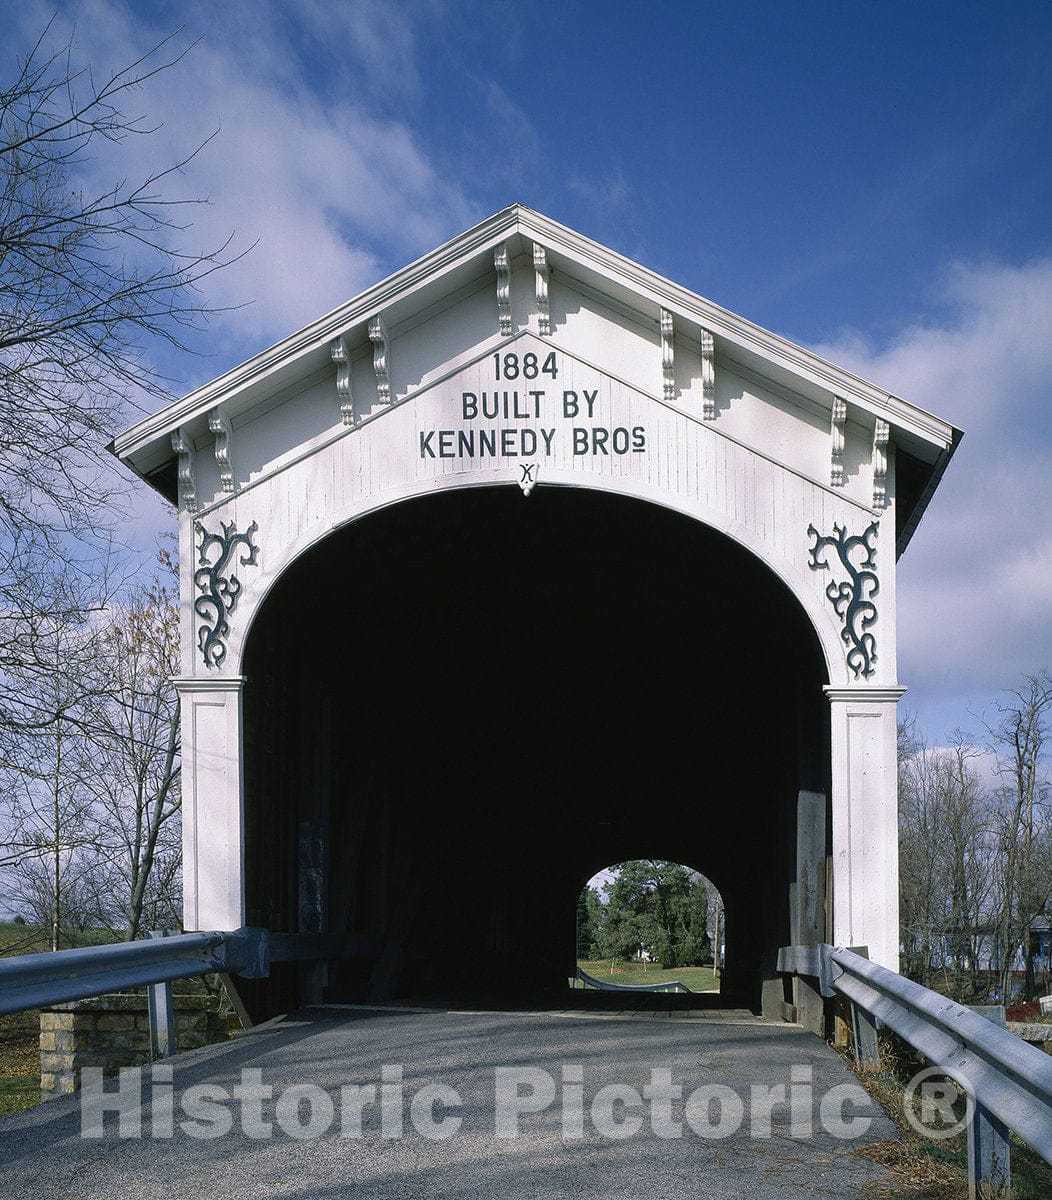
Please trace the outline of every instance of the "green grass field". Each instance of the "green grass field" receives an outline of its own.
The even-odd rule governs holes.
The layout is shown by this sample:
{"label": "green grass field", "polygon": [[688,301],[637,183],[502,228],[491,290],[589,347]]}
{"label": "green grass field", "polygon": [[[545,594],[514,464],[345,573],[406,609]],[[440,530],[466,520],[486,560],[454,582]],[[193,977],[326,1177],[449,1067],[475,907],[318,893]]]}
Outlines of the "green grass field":
{"label": "green grass field", "polygon": [[0,1117],[35,1106],[40,1101],[39,1011],[30,1011],[0,1017]]}
{"label": "green grass field", "polygon": [[0,921],[0,956],[18,955],[36,952],[47,948],[46,938],[40,927],[16,924],[9,921]]}
{"label": "green grass field", "polygon": [[596,978],[618,984],[635,985],[670,982],[678,980],[693,991],[708,991],[719,988],[719,980],[711,967],[683,967],[664,970],[654,964],[607,960],[581,960],[578,965],[582,970]]}
{"label": "green grass field", "polygon": [[[5,1116],[34,1106],[40,1102],[39,1016],[38,1009],[0,1017],[0,1116]],[[37,927],[20,925],[0,920],[0,956],[27,954],[47,949],[46,934]]]}
{"label": "green grass field", "polygon": [[[39,1010],[35,1010],[0,1016],[0,1117],[36,1106],[40,1101]],[[49,950],[48,933],[43,927],[0,920],[0,957],[17,956]],[[95,945],[118,940],[107,930],[86,930],[76,933],[73,939],[80,945]]]}
{"label": "green grass field", "polygon": [[[21,955],[50,950],[48,931],[42,926],[17,923],[0,919],[0,956]],[[62,950],[75,946],[99,945],[119,941],[119,937],[108,930],[98,929],[63,930]]]}

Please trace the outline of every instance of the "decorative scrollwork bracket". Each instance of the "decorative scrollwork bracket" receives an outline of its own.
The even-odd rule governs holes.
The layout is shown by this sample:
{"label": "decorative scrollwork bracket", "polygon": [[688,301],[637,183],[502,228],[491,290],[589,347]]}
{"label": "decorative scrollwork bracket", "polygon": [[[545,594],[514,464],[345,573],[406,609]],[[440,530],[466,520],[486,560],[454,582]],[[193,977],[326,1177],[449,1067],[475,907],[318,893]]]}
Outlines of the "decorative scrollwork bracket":
{"label": "decorative scrollwork bracket", "polygon": [[703,408],[702,415],[704,421],[715,420],[717,415],[715,385],[714,338],[709,330],[701,329],[701,352],[702,374]]}
{"label": "decorative scrollwork bracket", "polygon": [[391,404],[389,346],[387,328],[381,315],[377,315],[369,322],[368,335],[373,345],[373,360],[378,402],[385,405]]}
{"label": "decorative scrollwork bracket", "polygon": [[674,358],[674,321],[672,313],[668,310],[661,308],[659,324],[662,354],[662,365],[663,397],[666,402],[673,402],[676,397]]}
{"label": "decorative scrollwork bracket", "polygon": [[843,582],[831,581],[824,593],[843,624],[841,636],[847,648],[847,663],[855,678],[872,676],[877,659],[875,635],[867,630],[877,621],[877,608],[872,599],[879,593],[879,581],[876,572],[876,548],[873,543],[878,533],[878,524],[873,521],[861,535],[848,535],[844,526],[834,523],[832,535],[821,535],[813,525],[809,525],[807,533],[816,540],[810,548],[810,566],[812,570],[831,569],[825,555],[828,548],[835,550],[841,566],[849,574],[849,580]]}
{"label": "decorative scrollwork bracket", "polygon": [[235,522],[220,522],[222,534],[208,532],[200,522],[195,522],[195,531],[200,539],[197,568],[194,575],[194,584],[203,594],[195,598],[194,609],[201,622],[198,634],[198,644],[206,665],[220,667],[227,653],[225,640],[230,633],[229,616],[235,611],[242,586],[238,576],[228,569],[237,547],[242,547],[240,566],[257,565],[259,548],[252,539],[259,527],[254,520],[245,532],[237,533]]}
{"label": "decorative scrollwork bracket", "polygon": [[497,280],[496,292],[498,307],[498,324],[500,336],[507,337],[512,333],[512,316],[510,300],[510,265],[508,247],[507,243],[502,243],[494,249],[494,264]]}
{"label": "decorative scrollwork bracket", "polygon": [[536,303],[538,318],[538,331],[541,336],[547,336],[551,334],[551,326],[549,300],[549,287],[550,271],[545,248],[538,243],[533,242],[533,259],[535,274],[535,285]]}

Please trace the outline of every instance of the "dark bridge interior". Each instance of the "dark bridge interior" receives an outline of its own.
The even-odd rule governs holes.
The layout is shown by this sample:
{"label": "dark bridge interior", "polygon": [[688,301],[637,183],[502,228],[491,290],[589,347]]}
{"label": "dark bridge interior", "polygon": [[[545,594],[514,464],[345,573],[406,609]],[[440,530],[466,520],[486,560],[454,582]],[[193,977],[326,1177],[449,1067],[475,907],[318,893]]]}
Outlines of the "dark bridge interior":
{"label": "dark bridge interior", "polygon": [[828,796],[828,719],[821,688],[826,676],[817,640],[800,606],[770,570],[728,538],[672,511],[607,493],[539,486],[527,499],[514,487],[463,489],[396,505],[338,531],[294,564],[273,590],[251,633],[245,671],[247,920],[275,931],[353,934],[354,957],[319,968],[286,965],[245,995],[259,1016],[318,999],[353,1001],[474,995],[562,999],[575,963],[575,903],[581,886],[600,867],[629,857],[652,856],[693,863],[713,880],[725,899],[728,937],[722,1001],[758,1007],[764,980],[774,980],[774,953],[790,939],[790,903],[797,871],[797,796]]}

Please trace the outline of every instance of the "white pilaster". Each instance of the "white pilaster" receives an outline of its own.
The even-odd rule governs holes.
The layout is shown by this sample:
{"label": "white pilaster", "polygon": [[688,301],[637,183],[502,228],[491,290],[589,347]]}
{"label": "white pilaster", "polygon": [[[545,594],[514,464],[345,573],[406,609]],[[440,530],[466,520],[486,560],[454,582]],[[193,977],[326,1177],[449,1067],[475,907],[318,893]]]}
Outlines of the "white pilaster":
{"label": "white pilaster", "polygon": [[243,677],[184,677],[173,680],[181,699],[182,747],[184,928],[188,931],[237,929],[245,924],[244,873],[244,806],[242,716]]}
{"label": "white pilaster", "polygon": [[896,707],[905,687],[825,688],[831,707],[833,902],[833,942],[840,946],[867,946],[871,960],[895,971],[899,967],[898,829]]}

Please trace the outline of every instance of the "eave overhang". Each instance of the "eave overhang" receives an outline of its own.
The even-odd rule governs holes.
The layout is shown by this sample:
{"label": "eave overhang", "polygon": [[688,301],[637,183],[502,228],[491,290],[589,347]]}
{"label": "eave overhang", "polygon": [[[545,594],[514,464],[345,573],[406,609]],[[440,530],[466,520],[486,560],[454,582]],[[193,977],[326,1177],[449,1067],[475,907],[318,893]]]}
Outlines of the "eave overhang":
{"label": "eave overhang", "polygon": [[205,421],[209,412],[219,406],[232,418],[329,365],[331,340],[367,323],[379,313],[393,333],[437,301],[493,273],[493,248],[507,242],[511,256],[527,252],[534,241],[546,248],[550,269],[657,324],[663,309],[671,313],[679,328],[706,330],[714,336],[717,357],[743,366],[831,410],[835,397],[891,424],[896,447],[919,465],[916,484],[898,512],[897,549],[902,553],[962,435],[954,426],[776,334],[770,332],[543,215],[516,203],[497,213],[306,326],[128,429],[111,442],[110,450],[133,471],[171,499],[172,433]]}

